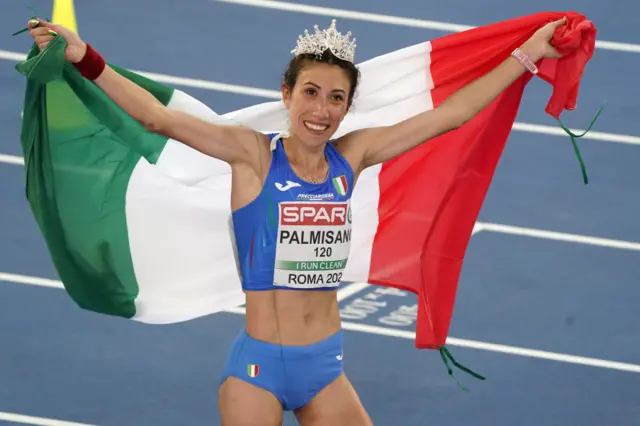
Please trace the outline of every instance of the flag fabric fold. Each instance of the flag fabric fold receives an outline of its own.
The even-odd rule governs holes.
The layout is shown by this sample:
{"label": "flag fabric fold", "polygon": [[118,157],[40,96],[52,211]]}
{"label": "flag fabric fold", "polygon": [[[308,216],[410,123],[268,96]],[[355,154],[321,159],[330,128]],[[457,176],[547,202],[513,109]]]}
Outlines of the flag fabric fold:
{"label": "flag fabric fold", "polygon": [[[27,79],[21,142],[25,158],[27,198],[67,293],[83,309],[155,324],[183,321],[233,308],[244,303],[229,232],[231,179],[229,166],[180,143],[149,132],[127,115],[92,83],[83,79],[72,65],[64,62],[64,41],[58,36],[43,53],[34,46],[26,59],[16,67]],[[532,75],[526,73],[474,118],[460,128],[432,140],[392,160],[370,168],[361,175],[352,197],[353,218],[352,247],[344,279],[406,290],[418,295],[417,348],[436,348],[445,345],[465,253],[476,220],[514,122],[524,90]],[[335,137],[360,128],[390,125],[436,107],[457,90],[496,67],[545,23],[568,16],[568,24],[555,34],[553,43],[566,57],[539,62],[539,76],[553,86],[546,112],[557,119],[564,109],[575,109],[582,72],[593,54],[596,30],[593,24],[580,14],[546,12],[492,24],[404,48],[360,63],[361,82],[353,111],[348,114]],[[238,123],[263,132],[287,131],[287,114],[281,102],[268,102],[220,115],[186,93],[114,66],[119,73],[149,91],[163,104],[224,125]]]}

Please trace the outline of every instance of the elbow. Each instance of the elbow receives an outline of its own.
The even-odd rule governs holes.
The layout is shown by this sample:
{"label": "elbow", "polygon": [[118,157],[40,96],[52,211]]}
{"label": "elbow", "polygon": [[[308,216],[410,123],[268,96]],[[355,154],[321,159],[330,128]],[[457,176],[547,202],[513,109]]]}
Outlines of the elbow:
{"label": "elbow", "polygon": [[141,123],[147,131],[154,133],[162,134],[166,136],[166,132],[168,131],[169,116],[167,108],[161,105],[159,105],[148,109],[142,117],[140,121]]}
{"label": "elbow", "polygon": [[472,118],[469,115],[463,108],[447,108],[449,110],[443,111],[443,117],[441,121],[440,121],[443,127],[442,131],[446,133],[447,132],[455,130],[463,126],[467,122]]}
{"label": "elbow", "polygon": [[456,116],[449,118],[445,123],[443,131],[445,133],[456,130],[464,125],[465,121],[462,116]]}
{"label": "elbow", "polygon": [[455,130],[463,126],[473,119],[477,112],[473,108],[465,107],[456,107],[458,108],[453,108],[449,115],[448,113],[448,118],[447,122],[449,126],[449,130]]}
{"label": "elbow", "polygon": [[437,129],[436,134],[438,135],[455,130],[463,126],[471,118],[468,110],[465,106],[460,104],[460,102],[452,102],[451,100],[447,100],[439,106],[434,109],[435,113],[432,120],[436,125]]}
{"label": "elbow", "polygon": [[440,122],[444,128],[444,132],[455,130],[463,126],[471,120],[480,112],[474,105],[452,97],[452,99],[446,101],[438,107],[440,110]]}
{"label": "elbow", "polygon": [[455,130],[461,127],[467,123],[472,117],[468,115],[464,114],[458,114],[452,118],[450,125],[450,130]]}
{"label": "elbow", "polygon": [[471,120],[477,113],[474,108],[467,104],[463,105],[458,104],[455,108],[452,108],[451,115],[450,114],[451,120],[450,122],[453,130],[457,129],[461,127]]}

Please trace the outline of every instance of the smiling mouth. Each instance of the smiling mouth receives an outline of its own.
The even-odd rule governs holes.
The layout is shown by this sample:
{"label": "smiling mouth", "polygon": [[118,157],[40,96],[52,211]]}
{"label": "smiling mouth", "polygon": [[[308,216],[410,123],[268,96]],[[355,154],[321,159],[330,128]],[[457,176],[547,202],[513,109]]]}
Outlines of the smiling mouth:
{"label": "smiling mouth", "polygon": [[307,129],[315,133],[321,133],[325,131],[329,126],[327,125],[317,124],[311,123],[307,121],[304,121],[304,124]]}

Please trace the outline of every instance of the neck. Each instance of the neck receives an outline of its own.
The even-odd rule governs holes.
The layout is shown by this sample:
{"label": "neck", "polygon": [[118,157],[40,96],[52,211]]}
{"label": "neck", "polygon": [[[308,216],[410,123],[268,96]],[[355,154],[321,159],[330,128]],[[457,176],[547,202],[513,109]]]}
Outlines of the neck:
{"label": "neck", "polygon": [[302,179],[324,179],[328,169],[328,164],[325,155],[325,148],[324,144],[314,147],[310,147],[301,142],[294,134],[289,137],[282,139],[283,144],[287,158],[293,169]]}
{"label": "neck", "polygon": [[326,162],[324,152],[325,148],[324,144],[316,147],[310,147],[301,142],[296,136],[292,135],[282,139],[286,154],[290,162],[294,162],[300,167],[312,169],[316,169],[324,166]]}

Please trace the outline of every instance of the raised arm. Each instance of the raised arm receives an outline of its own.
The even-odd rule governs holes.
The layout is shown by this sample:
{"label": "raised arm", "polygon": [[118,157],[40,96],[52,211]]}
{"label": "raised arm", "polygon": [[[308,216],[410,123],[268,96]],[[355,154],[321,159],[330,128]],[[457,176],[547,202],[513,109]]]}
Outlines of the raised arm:
{"label": "raised arm", "polygon": [[187,113],[167,108],[148,92],[121,75],[107,65],[95,82],[112,100],[131,116],[145,126],[147,130],[157,133],[181,142],[205,154],[231,164],[258,158],[255,154],[256,144],[256,137],[253,130],[242,126],[211,123]]}
{"label": "raised arm", "polygon": [[[437,136],[460,127],[480,112],[527,70],[517,59],[511,56],[490,72],[465,86],[449,97],[440,105],[432,110],[426,111],[394,125],[360,130],[347,135],[341,139],[339,143],[341,152],[357,165],[359,171],[371,166],[391,159]],[[556,28],[566,23],[566,17],[564,19],[547,24],[535,33],[520,49],[534,63],[543,58],[561,57],[560,55],[549,43]]]}
{"label": "raised arm", "polygon": [[[252,130],[241,126],[215,124],[185,113],[167,108],[152,95],[115,71],[107,65],[100,73],[91,78],[109,97],[128,114],[143,125],[148,130],[179,141],[207,155],[217,158],[230,164],[256,159],[256,136]],[[75,63],[82,61],[87,53],[87,45],[76,34],[62,26],[52,24],[41,20],[28,22],[31,36],[40,49],[44,49],[57,33],[66,40],[65,60]]]}

